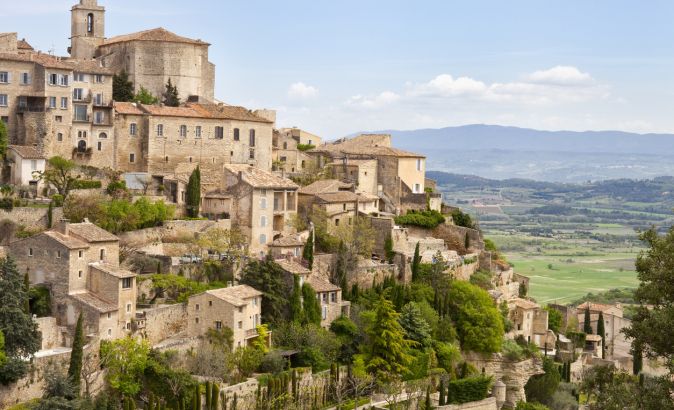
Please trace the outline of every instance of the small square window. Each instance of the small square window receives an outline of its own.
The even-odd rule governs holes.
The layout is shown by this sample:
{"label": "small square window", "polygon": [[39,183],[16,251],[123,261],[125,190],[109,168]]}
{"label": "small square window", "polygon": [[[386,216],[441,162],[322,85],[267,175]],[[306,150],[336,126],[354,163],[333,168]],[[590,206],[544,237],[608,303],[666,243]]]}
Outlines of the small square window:
{"label": "small square window", "polygon": [[129,161],[130,163],[134,163],[135,161],[135,155],[134,153],[130,153],[129,156]]}
{"label": "small square window", "polygon": [[213,304],[212,301],[209,301],[209,306],[210,308]]}
{"label": "small square window", "polygon": [[83,257],[83,252],[84,251],[80,250],[78,252],[78,257],[81,258]]}
{"label": "small square window", "polygon": [[33,256],[33,248],[29,248],[28,253],[29,256]]}
{"label": "small square window", "polygon": [[58,258],[61,258],[61,252],[59,249],[56,254],[57,259]]}
{"label": "small square window", "polygon": [[220,321],[215,321],[215,326],[217,330],[223,329],[222,328],[222,322]]}
{"label": "small square window", "polygon": [[125,289],[130,289],[132,286],[133,282],[133,278],[123,278],[122,281],[122,288]]}

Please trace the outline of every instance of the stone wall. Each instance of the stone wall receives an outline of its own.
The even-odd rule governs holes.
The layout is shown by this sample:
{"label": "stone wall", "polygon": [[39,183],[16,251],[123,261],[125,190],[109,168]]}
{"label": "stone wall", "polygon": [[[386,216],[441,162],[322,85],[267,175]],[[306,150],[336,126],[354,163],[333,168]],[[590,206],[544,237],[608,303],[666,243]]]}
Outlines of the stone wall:
{"label": "stone wall", "polygon": [[483,400],[461,404],[453,404],[435,407],[436,409],[441,410],[498,410],[497,402],[495,397],[489,397]]}
{"label": "stone wall", "polygon": [[375,244],[373,249],[373,253],[377,255],[382,259],[385,259],[385,251],[384,246],[386,238],[390,236],[394,226],[394,222],[392,218],[384,218],[378,217],[368,216],[371,225],[375,232]]}
{"label": "stone wall", "polygon": [[[44,230],[48,228],[47,223],[48,225],[48,208],[18,207],[12,209],[12,211],[0,210],[0,221],[7,219],[24,228],[30,230]],[[63,214],[62,208],[54,208],[52,212],[52,221],[54,223],[61,219]]]}
{"label": "stone wall", "polygon": [[[480,231],[474,229],[466,228],[446,223],[440,225],[433,229],[429,229],[413,226],[408,226],[409,236],[420,237],[431,237],[443,239],[448,248],[457,252],[462,255],[468,253],[484,251],[484,243]],[[469,249],[465,248],[466,236],[469,236]]]}
{"label": "stone wall", "polygon": [[52,349],[66,345],[63,334],[68,331],[66,329],[58,326],[57,321],[55,317],[41,317],[33,320],[37,323],[39,331],[41,334],[41,350],[45,350]]}
{"label": "stone wall", "polygon": [[187,313],[185,304],[174,304],[143,310],[142,315],[144,315],[145,325],[144,329],[139,329],[143,336],[149,341],[151,345],[155,345],[180,333],[185,332],[187,325]]}

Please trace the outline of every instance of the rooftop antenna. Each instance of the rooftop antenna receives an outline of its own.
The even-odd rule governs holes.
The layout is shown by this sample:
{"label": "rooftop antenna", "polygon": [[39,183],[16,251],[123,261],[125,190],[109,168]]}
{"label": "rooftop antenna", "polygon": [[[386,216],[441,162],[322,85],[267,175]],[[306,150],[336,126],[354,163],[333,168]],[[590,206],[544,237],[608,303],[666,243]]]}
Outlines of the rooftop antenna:
{"label": "rooftop antenna", "polygon": [[48,50],[48,54],[50,55],[54,55],[55,50],[55,46],[53,42],[51,46],[52,47]]}

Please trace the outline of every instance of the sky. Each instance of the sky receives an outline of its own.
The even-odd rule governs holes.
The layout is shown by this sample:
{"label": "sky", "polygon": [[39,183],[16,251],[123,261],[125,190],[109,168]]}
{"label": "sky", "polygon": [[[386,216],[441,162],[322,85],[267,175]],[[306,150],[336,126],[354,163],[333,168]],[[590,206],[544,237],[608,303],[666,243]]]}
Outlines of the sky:
{"label": "sky", "polygon": [[[161,26],[178,34],[211,42],[210,59],[216,66],[216,98],[230,104],[277,110],[277,126],[297,126],[330,140],[361,131],[433,128],[479,123],[517,126],[549,130],[620,130],[638,132],[674,132],[674,1],[572,0],[545,1],[497,0],[434,1],[372,0],[236,0],[98,0],[106,9],[106,36],[112,36]],[[65,56],[69,41],[70,9],[76,0],[7,0],[0,10],[1,31],[16,31],[36,48]]]}

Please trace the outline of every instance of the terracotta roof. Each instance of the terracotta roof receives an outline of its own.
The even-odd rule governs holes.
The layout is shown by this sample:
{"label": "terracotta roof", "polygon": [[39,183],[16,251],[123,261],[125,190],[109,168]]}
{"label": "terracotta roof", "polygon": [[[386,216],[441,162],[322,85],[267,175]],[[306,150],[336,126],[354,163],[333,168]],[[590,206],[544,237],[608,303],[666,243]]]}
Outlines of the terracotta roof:
{"label": "terracotta roof", "polygon": [[269,246],[276,247],[284,247],[299,246],[303,246],[304,242],[301,239],[294,235],[288,236],[279,238],[273,241]]}
{"label": "terracotta roof", "polygon": [[171,107],[167,106],[153,105],[140,105],[142,109],[146,112],[151,115],[160,116],[177,117],[194,118],[208,118],[210,117],[199,110],[197,110],[190,106]]}
{"label": "terracotta roof", "polygon": [[334,192],[342,190],[348,190],[352,188],[353,184],[346,183],[339,180],[333,179],[327,179],[325,180],[319,180],[309,185],[300,188],[298,192],[301,194],[314,195],[319,193],[330,192]]}
{"label": "terracotta roof", "polygon": [[247,285],[238,285],[230,287],[215,289],[206,291],[205,293],[237,306],[245,306],[248,302],[245,300],[257,296],[263,295],[261,294],[263,293]]}
{"label": "terracotta roof", "polygon": [[303,275],[310,274],[312,270],[310,270],[299,263],[295,261],[282,258],[284,259],[279,259],[275,261],[283,270],[287,272],[292,274]]}
{"label": "terracotta roof", "polygon": [[223,167],[228,171],[235,175],[242,174],[243,181],[256,188],[271,188],[296,189],[299,187],[295,183],[288,179],[280,177],[270,172],[245,164],[228,164]]}
{"label": "terracotta roof", "polygon": [[72,294],[71,293],[70,297],[100,312],[105,313],[114,311],[118,310],[117,305],[110,303],[91,293],[87,292],[86,293]]}
{"label": "terracotta roof", "polygon": [[129,115],[142,115],[146,113],[136,103],[128,102],[114,102],[114,108],[117,113]]}
{"label": "terracotta roof", "polygon": [[579,310],[584,310],[588,308],[589,305],[590,312],[591,311],[598,311],[605,312],[613,308],[617,308],[616,306],[597,303],[591,302],[585,302],[583,303],[576,308]]}
{"label": "terracotta roof", "polygon": [[0,53],[0,60],[4,60],[21,62],[34,63],[45,67],[66,70],[72,70],[71,66],[65,63],[65,59],[47,54],[37,53],[26,53],[20,54],[4,53]]}
{"label": "terracotta roof", "polygon": [[[371,163],[377,161],[373,159],[349,159],[351,158],[347,159],[347,166],[358,166]],[[343,166],[345,161],[341,160],[337,160],[339,161],[334,161],[327,164],[327,165],[334,166]]]}
{"label": "terracotta roof", "polygon": [[84,60],[80,60],[71,59],[62,61],[66,64],[74,71],[86,73],[102,74],[109,75],[113,75],[114,71],[109,68],[102,67],[99,61],[92,59]]}
{"label": "terracotta roof", "polygon": [[186,106],[193,107],[205,113],[210,118],[257,122],[273,124],[273,122],[256,114],[252,111],[244,107],[221,104],[195,104],[191,103]]}
{"label": "terracotta roof", "polygon": [[103,45],[108,45],[122,42],[139,41],[149,41],[166,42],[183,43],[199,45],[208,45],[210,44],[200,40],[196,40],[180,36],[161,27],[157,28],[113,37],[105,40]]}
{"label": "terracotta roof", "polygon": [[336,192],[328,192],[316,194],[315,196],[319,202],[328,203],[356,202],[359,198],[358,194],[348,191],[340,191]]}
{"label": "terracotta roof", "polygon": [[223,199],[233,198],[231,194],[225,191],[219,190],[214,190],[206,193],[205,192],[204,198]]}
{"label": "terracotta roof", "polygon": [[532,309],[539,308],[539,306],[537,303],[524,299],[520,298],[516,298],[513,302],[516,306],[525,309]]}
{"label": "terracotta roof", "polygon": [[81,223],[68,224],[68,232],[80,237],[88,242],[102,242],[119,241],[118,237],[90,222],[85,222]]}
{"label": "terracotta roof", "polygon": [[55,230],[46,231],[41,233],[55,240],[65,246],[69,249],[84,249],[89,247],[88,244],[76,238],[70,236],[66,236]]}
{"label": "terracotta roof", "polygon": [[599,335],[591,334],[587,334],[586,337],[586,341],[597,342],[602,340],[601,336]]}
{"label": "terracotta roof", "polygon": [[36,146],[18,145],[9,145],[8,148],[16,152],[20,156],[24,159],[45,159],[45,156],[41,154],[40,150]]}
{"label": "terracotta roof", "polygon": [[414,153],[398,149],[390,146],[390,135],[386,134],[362,134],[358,136],[350,139],[345,139],[330,143],[325,144],[312,150],[316,152],[325,152],[333,155],[338,154],[369,155],[420,158],[425,158],[424,155]]}
{"label": "terracotta roof", "polygon": [[316,276],[309,276],[306,281],[317,293],[324,292],[329,292],[334,291],[341,290],[341,288],[327,281]]}
{"label": "terracotta roof", "polygon": [[135,273],[104,263],[99,262],[89,263],[89,266],[95,269],[121,279],[122,278],[126,278],[138,276]]}
{"label": "terracotta roof", "polygon": [[17,48],[20,50],[34,50],[34,48],[24,39],[22,39],[17,41]]}

